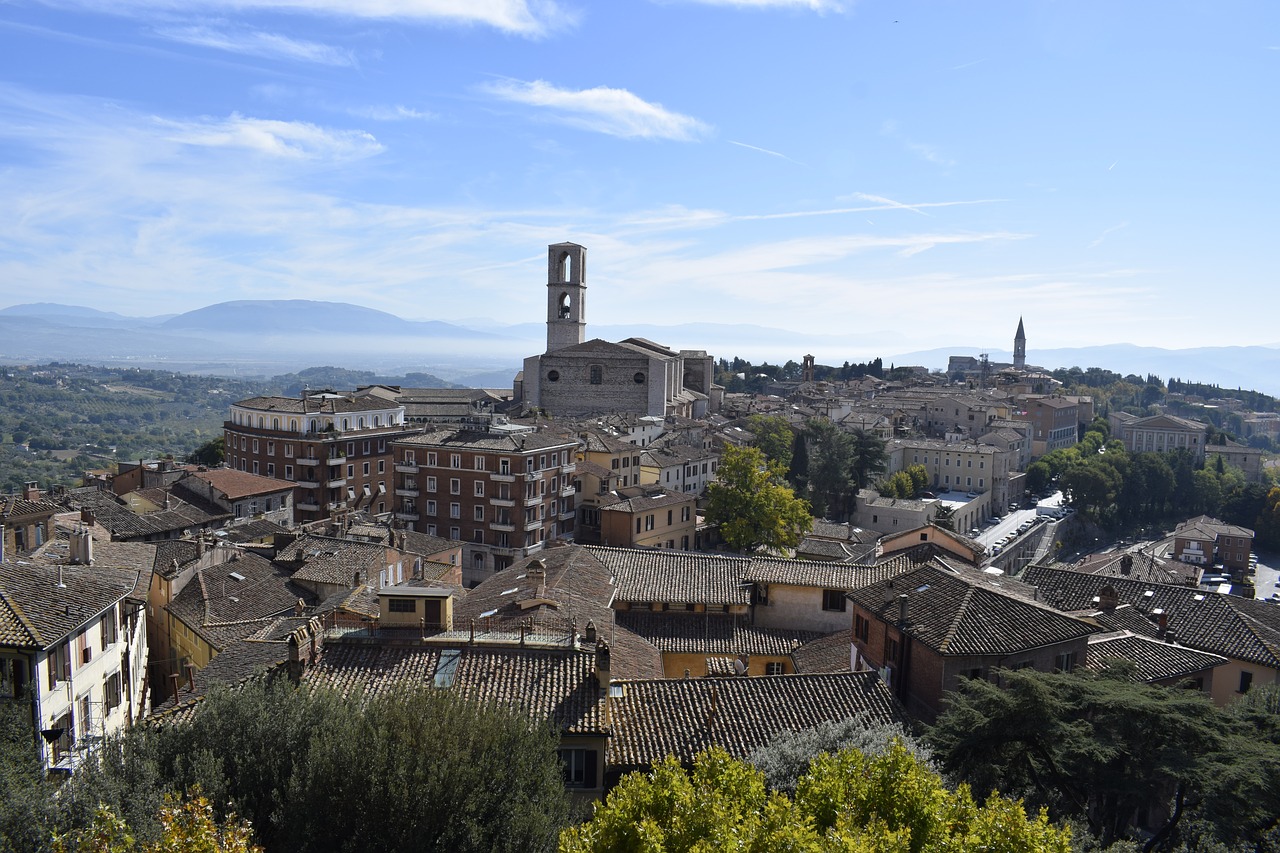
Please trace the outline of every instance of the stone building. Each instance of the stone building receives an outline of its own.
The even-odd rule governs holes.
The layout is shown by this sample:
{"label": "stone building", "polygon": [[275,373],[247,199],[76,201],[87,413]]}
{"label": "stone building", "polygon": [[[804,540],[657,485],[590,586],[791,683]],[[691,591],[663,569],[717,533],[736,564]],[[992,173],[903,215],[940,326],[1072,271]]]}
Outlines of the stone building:
{"label": "stone building", "polygon": [[539,409],[556,416],[614,413],[635,413],[654,416],[673,414],[699,418],[717,409],[722,388],[714,385],[714,359],[704,351],[684,350],[678,352],[638,336],[615,343],[586,337],[586,248],[573,243],[561,243],[548,246],[547,317],[547,352],[524,359],[524,368],[513,391],[527,409]]}

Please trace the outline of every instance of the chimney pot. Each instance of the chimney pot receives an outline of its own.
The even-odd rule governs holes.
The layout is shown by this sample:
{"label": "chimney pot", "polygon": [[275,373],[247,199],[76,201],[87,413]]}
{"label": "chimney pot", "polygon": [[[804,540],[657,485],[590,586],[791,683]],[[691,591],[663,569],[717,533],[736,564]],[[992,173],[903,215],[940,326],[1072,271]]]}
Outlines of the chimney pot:
{"label": "chimney pot", "polygon": [[907,623],[909,596],[906,594],[902,594],[897,597],[899,616],[899,622],[903,624]]}

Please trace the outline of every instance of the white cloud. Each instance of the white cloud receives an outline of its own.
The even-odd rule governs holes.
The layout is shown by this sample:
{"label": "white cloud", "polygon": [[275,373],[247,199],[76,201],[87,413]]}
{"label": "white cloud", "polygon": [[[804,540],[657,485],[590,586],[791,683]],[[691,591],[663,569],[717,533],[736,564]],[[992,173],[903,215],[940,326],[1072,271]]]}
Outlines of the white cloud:
{"label": "white cloud", "polygon": [[732,140],[728,140],[730,144],[769,155],[775,157],[789,161],[798,165],[804,165],[781,153],[756,146]]}
{"label": "white cloud", "polygon": [[265,58],[307,62],[333,66],[353,67],[357,64],[354,56],[350,51],[315,42],[297,40],[282,35],[255,30],[221,30],[204,25],[158,27],[153,31],[161,37],[172,41]]}
{"label": "white cloud", "polygon": [[685,0],[689,2],[705,5],[747,8],[790,8],[805,9],[817,12],[842,11],[846,8],[847,4],[841,0]]}
{"label": "white cloud", "polygon": [[697,139],[710,131],[709,127],[696,119],[666,109],[659,104],[647,102],[627,90],[602,87],[580,90],[561,89],[541,80],[530,82],[506,80],[483,85],[482,90],[495,97],[512,102],[546,109],[552,112],[557,120],[575,127],[625,138],[642,138],[687,141]]}
{"label": "white cloud", "polygon": [[427,111],[422,111],[399,105],[367,105],[369,106],[349,108],[347,112],[351,115],[378,121],[427,120],[436,118],[435,114]]}
{"label": "white cloud", "polygon": [[575,23],[575,15],[552,0],[45,0],[53,5],[80,5],[98,12],[137,15],[160,12],[190,14],[252,11],[289,12],[346,18],[399,20],[460,25],[481,25],[520,35],[537,36],[554,29]]}
{"label": "white cloud", "polygon": [[1129,226],[1129,221],[1123,221],[1102,231],[1100,235],[1088,244],[1088,248],[1094,248],[1101,244],[1110,235]]}
{"label": "white cloud", "polygon": [[363,131],[326,129],[310,123],[260,119],[234,114],[225,120],[176,121],[157,120],[166,131],[166,139],[189,145],[219,148],[241,148],[276,157],[304,159],[346,160],[372,155],[381,151],[382,147],[373,136]]}

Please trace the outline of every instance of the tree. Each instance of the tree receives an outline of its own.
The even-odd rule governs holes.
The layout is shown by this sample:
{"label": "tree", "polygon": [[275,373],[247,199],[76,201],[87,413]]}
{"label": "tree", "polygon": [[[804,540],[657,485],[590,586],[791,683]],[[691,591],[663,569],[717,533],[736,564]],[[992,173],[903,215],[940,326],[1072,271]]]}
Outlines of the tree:
{"label": "tree", "polygon": [[816,515],[840,520],[851,488],[855,485],[852,475],[852,445],[849,434],[842,431],[830,420],[824,418],[811,420],[806,426],[809,442],[807,479]]}
{"label": "tree", "polygon": [[921,464],[915,464],[908,466],[905,470],[906,474],[910,477],[912,484],[912,495],[917,495],[928,488],[929,482],[929,475],[926,467]]}
{"label": "tree", "polygon": [[1047,487],[1053,474],[1051,468],[1042,460],[1034,463],[1029,466],[1026,472],[1027,489],[1034,493],[1040,492]]}
{"label": "tree", "polygon": [[798,782],[816,757],[824,753],[836,753],[848,749],[855,749],[870,757],[886,753],[894,742],[900,742],[920,763],[935,770],[931,750],[906,732],[901,725],[893,723],[872,724],[863,719],[848,719],[839,721],[829,721],[799,732],[783,731],[771,741],[748,756],[746,760],[764,774],[767,788],[793,795]]}
{"label": "tree", "polygon": [[191,453],[187,459],[188,463],[203,465],[210,467],[217,467],[223,464],[225,456],[225,440],[223,436],[219,436],[203,444]]}
{"label": "tree", "polygon": [[262,848],[252,843],[252,827],[232,814],[222,821],[216,819],[213,807],[196,787],[185,799],[170,794],[156,818],[161,828],[159,839],[139,845],[125,821],[115,815],[109,807],[100,805],[96,808],[93,823],[87,828],[54,839],[54,853],[66,853],[71,850],[87,853],[208,853],[263,853]]}
{"label": "tree", "polygon": [[857,429],[852,431],[852,440],[851,449],[853,477],[856,489],[865,488],[874,476],[884,471],[888,460],[885,441],[873,432]]}
{"label": "tree", "polygon": [[1280,747],[1234,723],[1199,691],[1151,686],[1130,680],[1122,667],[1097,675],[1039,672],[1029,669],[999,672],[1000,686],[978,678],[965,681],[927,737],[941,766],[951,775],[978,788],[1025,796],[1031,804],[1046,808],[1053,819],[1082,819],[1104,847],[1125,836],[1135,813],[1157,816],[1145,849],[1170,849],[1178,842],[1185,818],[1212,816],[1220,842],[1256,842],[1275,826],[1280,809]]}
{"label": "tree", "polygon": [[791,466],[795,434],[785,417],[756,414],[747,418],[747,427],[755,437],[755,446],[760,448],[770,462],[776,462],[786,469]]}
{"label": "tree", "polygon": [[741,448],[727,446],[720,462],[717,481],[708,486],[707,520],[719,525],[721,537],[734,550],[745,553],[762,547],[775,553],[796,547],[813,525],[808,502],[795,496],[794,492],[784,484],[784,473],[780,464],[768,462],[759,448]]}
{"label": "tree", "polygon": [[[125,736],[134,748],[104,750],[101,768],[69,781],[68,800],[110,806],[145,841],[160,837],[164,829],[149,812],[135,817],[133,801],[199,785],[211,803],[226,805],[252,822],[263,846],[273,851],[384,850],[388,851],[543,850],[551,846],[567,819],[568,807],[555,734],[512,707],[476,704],[450,691],[412,686],[375,698],[303,691],[281,681],[272,686],[252,682],[236,690],[212,691],[199,706],[191,723],[132,728]],[[156,769],[151,790],[132,790],[120,780],[144,778],[125,764],[132,756]],[[76,817],[72,828],[91,825],[93,815]]]}
{"label": "tree", "polygon": [[955,511],[953,507],[943,504],[939,504],[931,521],[933,524],[942,529],[955,532],[954,521],[954,517]]}
{"label": "tree", "polygon": [[795,797],[768,791],[761,773],[716,747],[699,755],[688,772],[670,757],[649,772],[628,774],[610,793],[589,822],[566,830],[560,838],[560,853],[609,853],[641,850],[665,853],[729,851],[848,851],[852,853],[987,850],[1069,853],[1069,831],[1052,826],[1043,814],[1029,818],[1019,803],[994,795],[979,807],[965,785],[951,792],[938,775],[918,761],[896,740],[881,754],[872,758],[854,749],[819,755],[798,782]]}
{"label": "tree", "polygon": [[50,836],[55,818],[55,784],[46,780],[37,750],[32,718],[32,705],[28,696],[25,701],[0,701],[0,850],[38,850]]}

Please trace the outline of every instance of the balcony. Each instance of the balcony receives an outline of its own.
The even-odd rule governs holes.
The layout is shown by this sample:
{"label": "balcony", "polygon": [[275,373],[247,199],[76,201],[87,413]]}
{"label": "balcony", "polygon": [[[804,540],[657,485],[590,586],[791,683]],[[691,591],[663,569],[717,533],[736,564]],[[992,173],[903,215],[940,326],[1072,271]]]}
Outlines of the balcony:
{"label": "balcony", "polygon": [[523,549],[516,547],[494,546],[485,546],[485,549],[496,556],[515,557],[524,556]]}
{"label": "balcony", "polygon": [[419,518],[419,514],[415,511],[412,512],[408,511],[396,511],[394,515],[396,519],[406,521],[417,521]]}
{"label": "balcony", "polygon": [[511,473],[499,473],[496,472],[488,474],[491,481],[497,482],[514,483],[516,480],[516,475]]}
{"label": "balcony", "polygon": [[346,454],[330,455],[327,460],[327,464],[334,465],[345,464],[347,460]]}
{"label": "balcony", "polygon": [[419,497],[419,490],[416,488],[395,488],[395,495],[402,497]]}
{"label": "balcony", "polygon": [[344,487],[347,482],[345,478],[335,478],[327,481],[326,485],[330,488],[337,488]]}
{"label": "balcony", "polygon": [[495,497],[489,497],[489,505],[496,507],[512,508],[516,505],[515,499]]}
{"label": "balcony", "polygon": [[344,509],[346,506],[345,502],[339,501],[334,501],[326,504],[325,506],[326,510],[331,511]]}
{"label": "balcony", "polygon": [[313,457],[297,457],[295,463],[301,466],[315,466],[320,464],[321,460]]}
{"label": "balcony", "polygon": [[541,528],[544,524],[544,520],[540,519],[535,519],[524,524],[524,530],[527,532],[535,531]]}
{"label": "balcony", "polygon": [[576,509],[570,508],[559,513],[558,520],[563,521],[568,521],[573,520],[576,516]]}
{"label": "balcony", "polygon": [[531,507],[539,505],[543,501],[543,497],[538,495],[528,497],[524,498],[523,505],[527,507]]}
{"label": "balcony", "polygon": [[505,532],[514,532],[516,528],[513,523],[505,522],[493,522],[489,524],[489,528],[494,531]]}
{"label": "balcony", "polygon": [[393,466],[396,473],[416,474],[420,467],[415,463],[398,463]]}
{"label": "balcony", "polygon": [[300,501],[295,504],[296,508],[302,511],[319,511],[320,507],[319,503],[312,501]]}
{"label": "balcony", "polygon": [[318,488],[320,484],[318,480],[313,479],[311,474],[306,474],[295,481],[295,485],[302,488]]}
{"label": "balcony", "polygon": [[575,495],[576,491],[573,485],[570,484],[561,488],[559,494],[562,497],[571,497]]}
{"label": "balcony", "polygon": [[576,463],[570,463],[560,467],[561,473],[566,474],[571,474],[575,473],[576,469]]}

